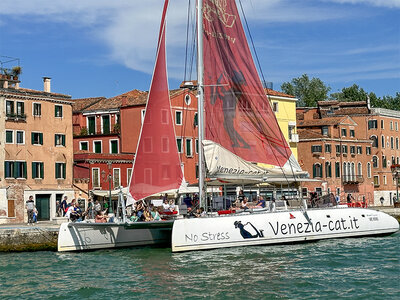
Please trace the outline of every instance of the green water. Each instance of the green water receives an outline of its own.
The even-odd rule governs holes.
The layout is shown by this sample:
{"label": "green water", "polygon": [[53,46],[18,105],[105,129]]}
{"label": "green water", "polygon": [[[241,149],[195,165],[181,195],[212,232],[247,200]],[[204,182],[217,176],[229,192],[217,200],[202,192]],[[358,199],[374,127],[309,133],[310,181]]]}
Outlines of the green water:
{"label": "green water", "polygon": [[400,231],[394,235],[385,237],[332,240],[301,244],[234,248],[172,254],[169,249],[155,248],[135,248],[78,253],[34,252],[26,253],[0,253],[0,299],[101,299],[188,298],[287,299],[400,299]]}

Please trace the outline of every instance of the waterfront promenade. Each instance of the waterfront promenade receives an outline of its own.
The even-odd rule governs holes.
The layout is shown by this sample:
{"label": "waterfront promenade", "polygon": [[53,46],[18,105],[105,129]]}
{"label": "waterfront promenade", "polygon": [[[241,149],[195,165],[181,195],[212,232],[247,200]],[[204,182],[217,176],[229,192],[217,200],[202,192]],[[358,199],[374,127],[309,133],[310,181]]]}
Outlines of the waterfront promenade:
{"label": "waterfront promenade", "polygon": [[[56,224],[62,220],[58,220],[58,222],[50,221],[42,221],[33,225],[21,224],[0,224],[0,252],[36,251],[45,250],[57,251],[57,241],[60,224]],[[384,212],[395,217],[400,223],[400,208],[396,208],[387,206],[376,206],[370,208]]]}

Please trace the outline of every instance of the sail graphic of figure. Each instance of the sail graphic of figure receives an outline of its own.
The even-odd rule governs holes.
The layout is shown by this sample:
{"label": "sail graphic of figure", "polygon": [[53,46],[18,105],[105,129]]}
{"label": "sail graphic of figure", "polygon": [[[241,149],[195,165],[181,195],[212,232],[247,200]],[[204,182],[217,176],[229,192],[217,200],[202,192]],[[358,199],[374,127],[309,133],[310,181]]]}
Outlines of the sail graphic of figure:
{"label": "sail graphic of figure", "polygon": [[242,94],[242,86],[246,85],[245,79],[241,71],[233,70],[233,75],[228,79],[231,84],[229,88],[225,88],[223,84],[222,85],[224,76],[222,73],[217,80],[217,85],[211,95],[211,100],[210,102],[213,106],[218,98],[222,101],[222,108],[224,119],[223,123],[224,127],[230,138],[232,142],[232,147],[235,148],[241,147],[244,148],[251,148],[248,144],[243,138],[237,131],[234,127],[234,121],[236,114],[237,104],[240,103],[241,98]]}

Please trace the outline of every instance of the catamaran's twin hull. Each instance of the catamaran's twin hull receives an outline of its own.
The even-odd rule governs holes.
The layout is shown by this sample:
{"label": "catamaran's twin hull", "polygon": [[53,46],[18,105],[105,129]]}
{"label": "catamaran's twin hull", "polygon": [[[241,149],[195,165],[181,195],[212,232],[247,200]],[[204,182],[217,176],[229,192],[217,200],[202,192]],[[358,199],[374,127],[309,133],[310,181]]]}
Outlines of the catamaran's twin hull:
{"label": "catamaran's twin hull", "polygon": [[172,233],[172,251],[175,252],[240,246],[273,244],[320,240],[321,239],[351,237],[390,234],[399,230],[399,224],[396,219],[384,213],[373,210],[358,208],[332,208],[326,209],[310,210],[306,212],[298,211],[286,211],[271,213],[270,212],[225,216],[210,218],[184,219],[174,221]]}
{"label": "catamaran's twin hull", "polygon": [[101,249],[122,247],[139,246],[154,245],[161,244],[170,245],[171,237],[171,233],[173,221],[163,221],[155,222],[142,222],[127,224],[105,223],[62,223],[60,229],[58,239],[58,251],[79,251]]}

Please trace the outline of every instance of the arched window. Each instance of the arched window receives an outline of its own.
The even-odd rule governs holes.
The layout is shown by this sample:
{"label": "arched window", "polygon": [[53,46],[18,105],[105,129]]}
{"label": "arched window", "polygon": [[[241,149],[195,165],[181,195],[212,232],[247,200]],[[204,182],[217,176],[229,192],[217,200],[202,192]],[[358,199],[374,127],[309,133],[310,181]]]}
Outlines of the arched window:
{"label": "arched window", "polygon": [[372,140],[372,147],[378,147],[378,140],[377,136],[374,135],[369,138]]}
{"label": "arched window", "polygon": [[336,178],[340,178],[340,164],[339,162],[335,162],[335,174]]}
{"label": "arched window", "polygon": [[385,138],[383,134],[381,137],[381,142],[382,148],[385,148]]}
{"label": "arched window", "polygon": [[357,167],[357,175],[362,176],[362,163],[360,162],[358,162]]}
{"label": "arched window", "polygon": [[318,163],[317,163],[313,165],[313,176],[314,178],[317,177],[321,178],[322,176],[322,165]]}
{"label": "arched window", "polygon": [[373,156],[372,160],[373,164],[373,168],[378,168],[378,157],[377,156]]}
{"label": "arched window", "polygon": [[326,178],[328,178],[332,177],[331,163],[330,162],[326,162],[325,165],[325,171],[326,175],[325,173]]}
{"label": "arched window", "polygon": [[355,164],[353,161],[351,164],[351,168],[350,172],[352,180],[353,181],[355,181],[356,176],[355,175]]}
{"label": "arched window", "polygon": [[367,165],[367,177],[370,178],[371,178],[371,163],[368,162]]}
{"label": "arched window", "polygon": [[394,138],[392,137],[390,137],[390,141],[391,149],[394,149]]}
{"label": "arched window", "polygon": [[399,139],[397,136],[396,141],[396,150],[400,149],[399,148]]}

